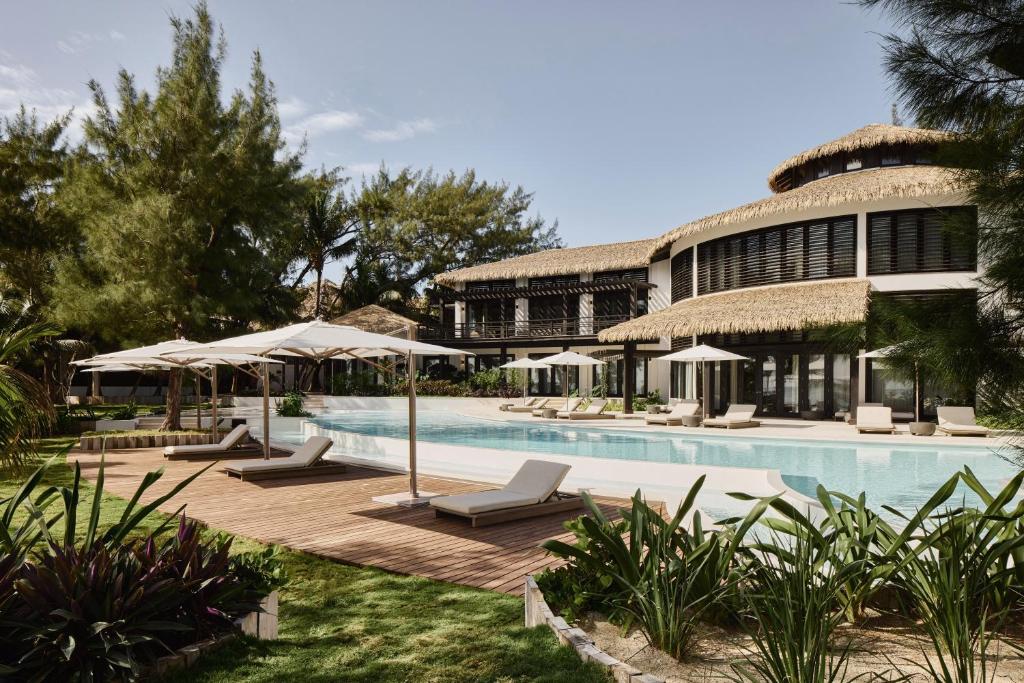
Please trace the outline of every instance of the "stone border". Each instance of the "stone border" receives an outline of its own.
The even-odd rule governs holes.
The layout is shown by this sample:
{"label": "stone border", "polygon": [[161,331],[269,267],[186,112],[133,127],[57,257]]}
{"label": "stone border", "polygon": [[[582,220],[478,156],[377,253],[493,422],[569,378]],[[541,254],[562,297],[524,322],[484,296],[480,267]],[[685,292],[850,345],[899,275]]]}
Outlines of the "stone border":
{"label": "stone border", "polygon": [[[180,669],[193,667],[202,656],[218,649],[235,638],[237,633],[229,632],[217,637],[184,646],[171,654],[157,659],[150,669],[143,673],[143,678],[158,678]],[[279,600],[278,591],[274,591],[260,602],[260,611],[252,612],[236,619],[234,623],[241,633],[263,640],[275,640],[278,636],[278,606]]]}
{"label": "stone border", "polygon": [[84,451],[102,451],[104,438],[107,450],[120,449],[135,449],[168,446],[210,444],[210,434],[204,433],[190,433],[188,434],[170,434],[139,436],[132,435],[98,436],[80,437],[80,449]]}
{"label": "stone border", "polygon": [[532,574],[525,577],[525,626],[530,627],[545,625],[552,630],[561,644],[573,648],[583,662],[593,661],[605,668],[617,683],[665,683],[663,679],[645,673],[609,655],[599,648],[584,630],[571,626],[561,617],[555,616],[546,602]]}

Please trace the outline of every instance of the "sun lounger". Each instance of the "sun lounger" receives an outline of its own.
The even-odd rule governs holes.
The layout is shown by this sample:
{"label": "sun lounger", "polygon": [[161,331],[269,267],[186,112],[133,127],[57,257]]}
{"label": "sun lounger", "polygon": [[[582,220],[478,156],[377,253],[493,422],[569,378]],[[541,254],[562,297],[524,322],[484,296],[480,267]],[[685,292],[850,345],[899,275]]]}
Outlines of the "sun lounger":
{"label": "sun lounger", "polygon": [[559,493],[558,488],[572,467],[559,463],[528,459],[503,489],[432,498],[429,502],[437,517],[450,516],[468,519],[474,527],[499,523],[577,509],[582,507],[582,499],[575,495]]}
{"label": "sun lounger", "polygon": [[561,409],[566,412],[574,411],[583,400],[579,398],[569,398],[567,409],[565,399],[550,399],[542,406],[532,411],[533,417],[544,417],[544,411],[550,409]]}
{"label": "sun lounger", "polygon": [[530,399],[528,402],[522,405],[512,405],[507,408],[508,412],[523,413],[531,413],[535,410],[544,406],[551,399],[536,397]]}
{"label": "sun lounger", "polygon": [[856,425],[856,416],[858,408],[865,407],[882,407],[883,403],[877,403],[869,402],[853,406],[850,410],[845,413],[845,420],[847,424]]}
{"label": "sun lounger", "polygon": [[531,412],[536,406],[541,399],[537,397],[529,397],[522,404],[508,403],[499,404],[499,410],[511,412]]}
{"label": "sun lounger", "polygon": [[892,413],[890,407],[862,405],[858,407],[856,415],[856,428],[861,433],[885,433],[894,434],[896,429],[892,422]]}
{"label": "sun lounger", "polygon": [[615,419],[615,415],[603,413],[609,402],[605,399],[594,398],[590,403],[586,409],[582,411],[578,410],[569,411],[561,410],[555,416],[560,419],[579,420]]}
{"label": "sun lounger", "polygon": [[288,457],[269,460],[246,461],[226,463],[224,469],[228,475],[247,481],[300,477],[344,472],[347,467],[343,464],[321,460],[333,443],[331,439],[321,436],[312,436],[304,444]]}
{"label": "sun lounger", "polygon": [[760,426],[760,421],[751,419],[756,411],[756,406],[751,404],[734,404],[729,406],[727,412],[722,416],[718,418],[712,418],[706,419],[703,423],[705,427],[722,427],[727,429],[740,428],[756,427]]}
{"label": "sun lounger", "polygon": [[945,406],[937,408],[938,418],[938,429],[951,436],[988,436],[990,432],[988,428],[977,424],[974,409],[968,406]]}
{"label": "sun lounger", "polygon": [[649,414],[644,417],[647,424],[654,424],[670,426],[677,425],[681,425],[684,417],[698,416],[700,408],[700,403],[696,401],[683,401],[674,405],[668,413]]}
{"label": "sun lounger", "polygon": [[248,441],[249,429],[248,425],[238,425],[219,442],[214,444],[206,444],[171,446],[164,447],[163,456],[169,460],[215,459],[221,456],[235,456],[242,457],[248,455],[256,456],[261,453],[258,444]]}

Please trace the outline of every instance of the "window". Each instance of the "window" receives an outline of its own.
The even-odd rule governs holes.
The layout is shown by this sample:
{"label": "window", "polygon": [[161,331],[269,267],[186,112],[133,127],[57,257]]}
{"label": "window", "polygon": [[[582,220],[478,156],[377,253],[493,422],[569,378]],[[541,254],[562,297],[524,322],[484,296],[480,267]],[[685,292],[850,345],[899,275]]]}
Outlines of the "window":
{"label": "window", "polygon": [[860,158],[852,158],[847,160],[845,167],[845,171],[852,171],[861,169],[864,166]]}
{"label": "window", "polygon": [[[698,293],[702,294],[776,283],[854,276],[856,272],[856,220],[852,215],[806,223],[790,224],[712,240],[698,245]],[[676,278],[673,274],[673,294],[675,294]]]}
{"label": "window", "polygon": [[693,248],[689,247],[671,258],[671,299],[673,303],[693,296]]}
{"label": "window", "polygon": [[950,207],[946,208],[868,214],[868,275],[976,270],[976,213],[973,207]]}
{"label": "window", "polygon": [[530,288],[550,288],[575,284],[579,283],[580,279],[578,274],[572,275],[556,276],[536,278],[529,278],[528,283]]}
{"label": "window", "polygon": [[515,287],[515,280],[491,280],[489,281],[484,281],[470,282],[465,285],[465,291],[470,292],[479,292],[492,291],[509,290]]}

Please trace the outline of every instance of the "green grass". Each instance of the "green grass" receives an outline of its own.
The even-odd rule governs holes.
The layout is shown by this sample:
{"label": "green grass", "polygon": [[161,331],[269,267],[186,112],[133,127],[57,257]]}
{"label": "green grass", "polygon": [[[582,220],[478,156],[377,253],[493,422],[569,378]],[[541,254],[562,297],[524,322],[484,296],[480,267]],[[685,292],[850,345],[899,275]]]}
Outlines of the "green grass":
{"label": "green grass", "polygon": [[[524,628],[521,598],[367,568],[352,567],[300,553],[281,551],[291,582],[281,591],[280,638],[275,641],[238,640],[203,659],[198,666],[168,679],[179,683],[197,681],[422,681],[426,682],[497,681],[605,682],[610,679],[594,664],[583,665],[573,651],[561,646],[546,628]],[[111,524],[124,510],[125,500],[105,494],[102,517],[104,524]],[[71,470],[62,463],[55,463],[49,476],[49,483],[71,483]],[[49,453],[57,453],[70,439],[50,439],[44,444]],[[18,484],[13,480],[1,480],[0,499],[11,494]],[[237,538],[235,549],[250,550],[263,547],[252,540]],[[161,518],[154,516],[148,527],[155,527]]]}

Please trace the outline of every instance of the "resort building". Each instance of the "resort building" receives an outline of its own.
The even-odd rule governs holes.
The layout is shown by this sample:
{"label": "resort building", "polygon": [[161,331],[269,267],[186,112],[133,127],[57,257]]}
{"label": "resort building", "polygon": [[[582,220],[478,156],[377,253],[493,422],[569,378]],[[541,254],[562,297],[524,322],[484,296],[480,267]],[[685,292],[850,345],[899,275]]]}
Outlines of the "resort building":
{"label": "resort building", "polygon": [[[755,403],[762,415],[829,418],[859,402],[883,402],[898,415],[914,413],[911,383],[894,380],[880,363],[832,351],[808,330],[865,320],[872,301],[882,297],[975,296],[978,269],[975,243],[952,238],[945,226],[951,215],[972,223],[978,218],[953,174],[934,164],[933,155],[943,132],[886,125],[871,125],[782,161],[767,177],[771,196],[676,227],[659,237],[612,244],[551,250],[450,272],[437,277],[434,295],[436,322],[419,329],[419,338],[475,352],[464,361],[469,373],[519,357],[539,357],[570,349],[609,361],[605,373],[587,368],[570,372],[570,390],[585,394],[604,380],[610,395],[631,399],[657,389],[663,397],[692,397],[697,389],[691,365],[651,361],[656,357],[700,342],[740,353],[752,360],[713,364],[709,371],[711,409],[722,412],[730,403]],[[560,372],[531,371],[531,392],[556,395],[563,391]]]}

